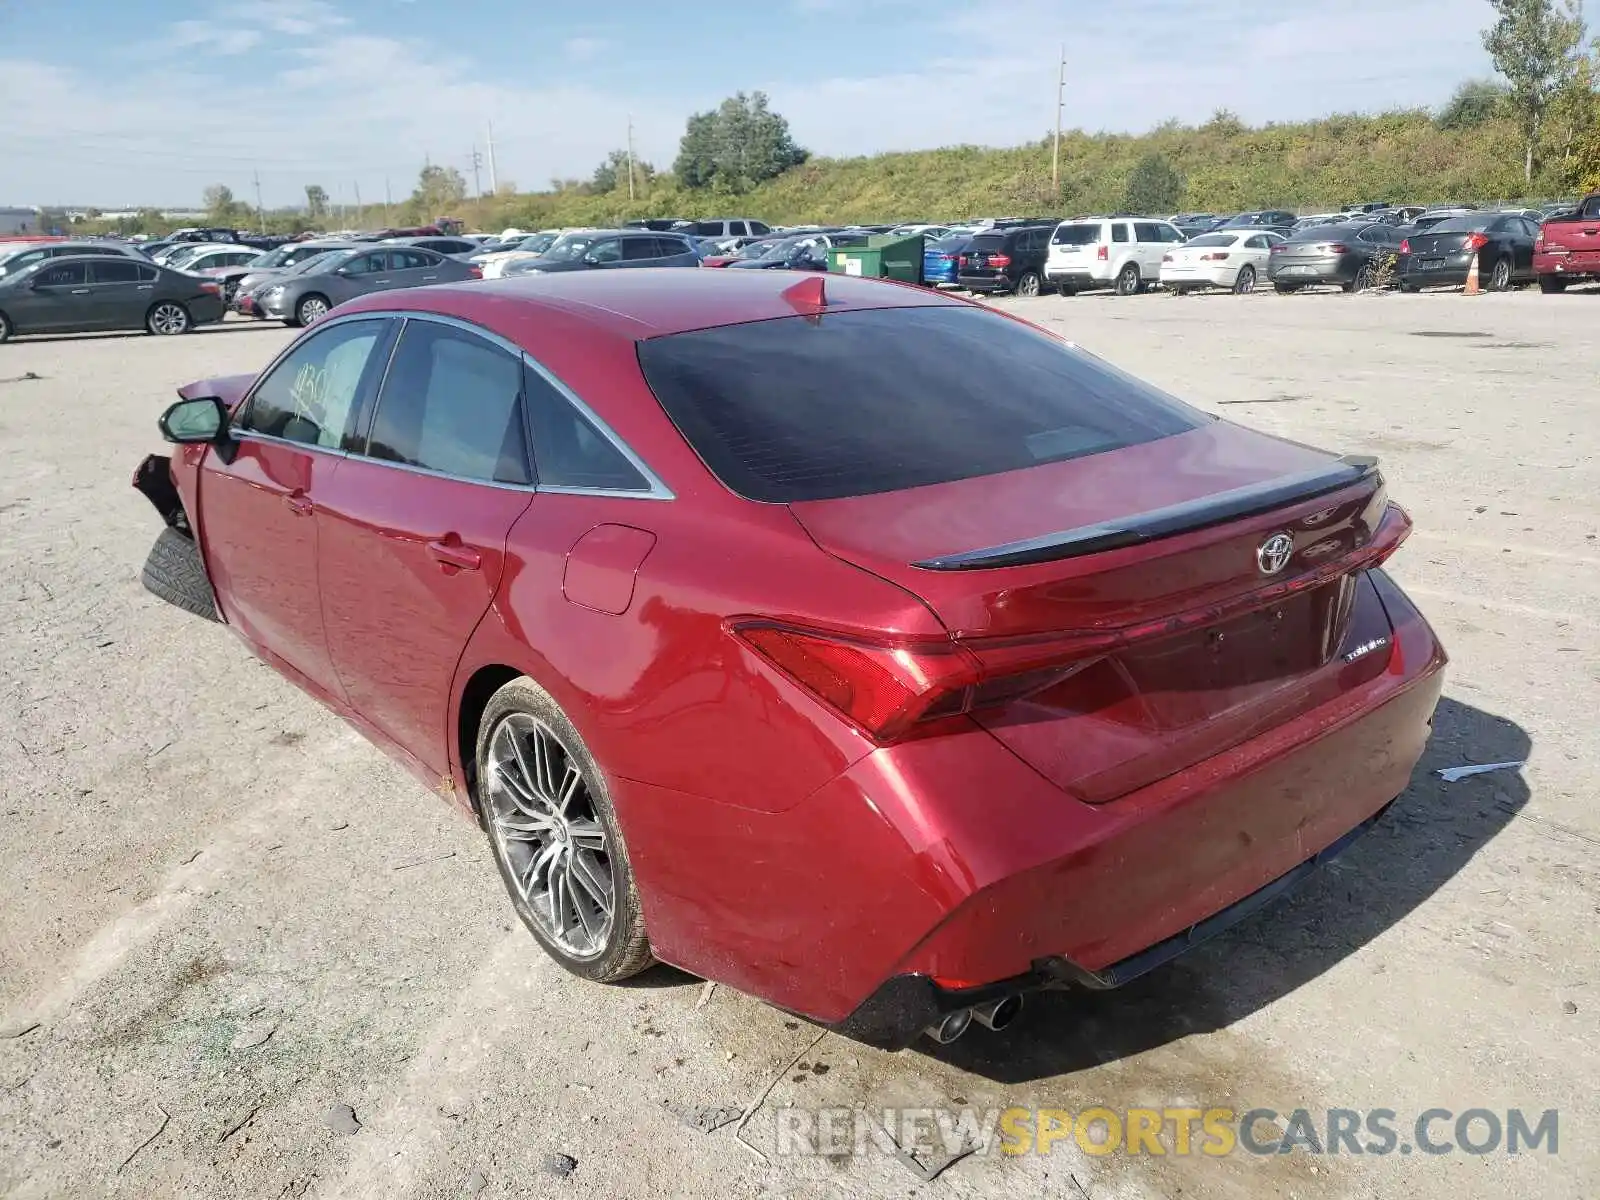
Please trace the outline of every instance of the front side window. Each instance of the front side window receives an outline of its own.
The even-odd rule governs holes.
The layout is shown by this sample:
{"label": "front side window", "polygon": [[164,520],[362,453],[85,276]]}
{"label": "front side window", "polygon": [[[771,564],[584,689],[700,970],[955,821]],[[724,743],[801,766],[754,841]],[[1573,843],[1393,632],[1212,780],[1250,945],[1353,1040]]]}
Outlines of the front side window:
{"label": "front side window", "polygon": [[39,286],[58,287],[73,287],[87,285],[87,264],[80,262],[66,262],[45,267],[37,275],[35,281]]}
{"label": "front side window", "polygon": [[468,331],[428,321],[411,320],[406,323],[379,396],[367,450],[369,456],[469,479],[515,484],[530,483],[519,401],[522,389],[522,367],[519,358]]}
{"label": "front side window", "polygon": [[312,446],[335,450],[344,443],[357,403],[374,362],[374,350],[382,339],[386,320],[351,321],[332,326],[305,339],[266,376],[257,387],[238,423],[241,429]]}
{"label": "front side window", "polygon": [[653,237],[628,237],[623,240],[623,259],[630,261],[645,260],[660,257],[657,247],[659,242]]}
{"label": "front side window", "polygon": [[604,263],[621,261],[622,255],[622,247],[619,239],[614,238],[592,245],[585,256],[585,262]]}

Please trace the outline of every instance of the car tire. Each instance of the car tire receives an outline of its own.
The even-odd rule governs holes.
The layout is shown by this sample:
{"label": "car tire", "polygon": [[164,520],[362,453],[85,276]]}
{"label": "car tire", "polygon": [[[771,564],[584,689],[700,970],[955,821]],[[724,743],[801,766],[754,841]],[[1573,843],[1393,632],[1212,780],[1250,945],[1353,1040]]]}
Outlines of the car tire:
{"label": "car tire", "polygon": [[1349,294],[1354,294],[1366,291],[1371,287],[1372,279],[1370,264],[1363,263],[1358,269],[1353,279],[1347,284],[1342,285],[1342,290]]}
{"label": "car tire", "polygon": [[1078,288],[1074,285],[1066,283],[1059,283],[1057,286],[1057,294],[1063,297],[1075,297],[1078,293]]}
{"label": "car tire", "polygon": [[1291,283],[1278,282],[1274,281],[1274,287],[1275,291],[1280,294],[1291,294],[1299,290],[1300,285]]}
{"label": "car tire", "polygon": [[1492,292],[1504,292],[1510,290],[1513,278],[1513,263],[1509,257],[1502,257],[1494,263],[1486,289]]}
{"label": "car tire", "polygon": [[1557,275],[1549,274],[1544,274],[1537,277],[1541,293],[1546,294],[1559,294],[1565,292],[1567,280]]}
{"label": "car tire", "polygon": [[1232,290],[1235,295],[1243,295],[1252,293],[1255,289],[1256,279],[1256,270],[1251,264],[1242,266],[1236,278]]}
{"label": "car tire", "polygon": [[150,551],[141,573],[141,582],[145,588],[160,599],[202,618],[213,621],[220,620],[213,592],[198,549],[193,539],[177,529],[169,527],[161,531]]}
{"label": "car tire", "polygon": [[[519,917],[553,960],[570,973],[595,983],[619,982],[654,964],[639,895],[603,772],[556,701],[532,680],[524,676],[503,686],[489,701],[480,723],[475,754],[477,810],[506,890]],[[609,889],[609,914],[603,914],[595,884]],[[534,884],[542,866],[547,885],[541,893]],[[568,902],[572,911],[550,914]],[[570,786],[564,805],[556,797]]]}
{"label": "car tire", "polygon": [[1419,293],[1421,289],[1418,285],[1402,281],[1397,285],[1400,292],[1410,294]]}
{"label": "car tire", "polygon": [[1116,277],[1115,288],[1116,294],[1122,296],[1136,295],[1143,290],[1143,282],[1139,267],[1134,263],[1130,262],[1123,267]]}
{"label": "car tire", "polygon": [[296,304],[288,324],[297,327],[305,327],[326,316],[331,307],[326,297],[313,292],[301,298]]}
{"label": "car tire", "polygon": [[1034,298],[1040,295],[1042,287],[1042,282],[1038,273],[1030,271],[1025,273],[1019,278],[1015,288],[1015,294],[1020,297],[1029,298]]}
{"label": "car tire", "polygon": [[176,336],[190,332],[195,327],[192,318],[187,308],[182,304],[175,301],[164,301],[154,304],[146,314],[145,327],[148,333],[158,336]]}
{"label": "car tire", "polygon": [[10,339],[13,333],[13,327],[9,319],[4,313],[0,313],[0,343],[4,343]]}

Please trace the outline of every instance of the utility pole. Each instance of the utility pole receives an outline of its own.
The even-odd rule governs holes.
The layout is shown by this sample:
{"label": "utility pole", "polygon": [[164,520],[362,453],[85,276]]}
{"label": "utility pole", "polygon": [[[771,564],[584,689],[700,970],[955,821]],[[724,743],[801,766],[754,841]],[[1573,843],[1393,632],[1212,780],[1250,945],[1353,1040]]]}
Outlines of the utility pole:
{"label": "utility pole", "polygon": [[384,206],[384,222],[386,227],[392,226],[392,218],[390,210],[392,201],[391,199],[390,180],[386,175],[384,183],[384,193],[385,197]]}
{"label": "utility pole", "polygon": [[627,154],[629,198],[631,203],[635,199],[634,168],[634,154],[633,129],[630,112],[627,119]]}
{"label": "utility pole", "polygon": [[1055,110],[1055,126],[1052,165],[1052,188],[1054,197],[1059,200],[1060,192],[1060,149],[1066,63],[1064,42],[1060,49],[1058,68],[1057,92]]}
{"label": "utility pole", "polygon": [[471,162],[474,179],[474,191],[477,199],[481,201],[483,194],[481,185],[480,170],[484,158],[475,145],[471,153]]}
{"label": "utility pole", "polygon": [[498,184],[492,122],[487,122],[487,159],[491,194],[498,194]]}
{"label": "utility pole", "polygon": [[356,222],[359,226],[362,222],[362,206],[360,194],[359,181],[353,183],[355,201],[356,217]]}
{"label": "utility pole", "polygon": [[265,233],[264,212],[259,174],[259,170],[253,173],[253,180],[256,194],[257,204],[258,230]]}

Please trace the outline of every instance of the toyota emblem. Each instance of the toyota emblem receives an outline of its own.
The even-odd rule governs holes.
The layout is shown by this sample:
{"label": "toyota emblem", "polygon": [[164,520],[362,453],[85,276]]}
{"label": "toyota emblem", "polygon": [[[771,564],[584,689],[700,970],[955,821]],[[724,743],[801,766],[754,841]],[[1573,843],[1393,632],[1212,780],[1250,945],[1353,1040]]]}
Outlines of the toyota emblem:
{"label": "toyota emblem", "polygon": [[1256,557],[1259,570],[1265,575],[1274,575],[1279,573],[1286,567],[1294,553],[1294,540],[1289,534],[1280,532],[1269,537],[1257,548]]}

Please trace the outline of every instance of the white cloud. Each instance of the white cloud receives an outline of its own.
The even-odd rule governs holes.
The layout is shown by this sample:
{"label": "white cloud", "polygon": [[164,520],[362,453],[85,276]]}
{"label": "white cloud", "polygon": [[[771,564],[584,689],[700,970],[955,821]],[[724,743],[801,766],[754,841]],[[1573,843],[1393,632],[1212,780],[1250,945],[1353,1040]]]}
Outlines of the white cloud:
{"label": "white cloud", "polygon": [[[124,204],[191,202],[212,182],[253,198],[256,171],[268,204],[294,202],[311,182],[348,201],[358,185],[365,200],[409,194],[424,158],[458,167],[471,183],[471,150],[485,151],[486,124],[493,121],[500,178],[537,188],[553,177],[585,177],[610,149],[623,145],[631,111],[637,152],[657,164],[671,163],[686,116],[737,90],[764,88],[807,148],[830,156],[967,143],[1012,145],[1041,137],[1052,123],[1057,45],[1068,45],[1067,126],[1137,131],[1173,116],[1193,121],[1227,106],[1251,121],[1293,119],[1323,112],[1442,102],[1457,81],[1486,70],[1477,32],[1487,11],[1481,0],[1415,0],[1398,17],[1383,0],[1346,0],[1332,13],[1316,0],[1132,0],[1097,6],[1059,0],[952,0],[919,6],[916,31],[896,34],[883,71],[796,78],[800,71],[828,72],[826,52],[783,63],[789,77],[764,81],[742,59],[709,59],[697,94],[652,93],[649,72],[632,72],[627,89],[562,83],[558,67],[529,75],[487,69],[465,49],[456,57],[435,38],[408,39],[364,31],[326,0],[223,0],[129,50],[117,69],[89,68],[0,48],[0,147],[8,154],[4,202]],[[559,42],[567,62],[608,61],[627,47],[592,35]],[[835,10],[841,36],[851,35],[845,10]],[[814,7],[839,0],[790,0]]]}
{"label": "white cloud", "polygon": [[603,39],[583,36],[568,38],[562,45],[563,54],[571,62],[586,62],[596,59],[610,44]]}

